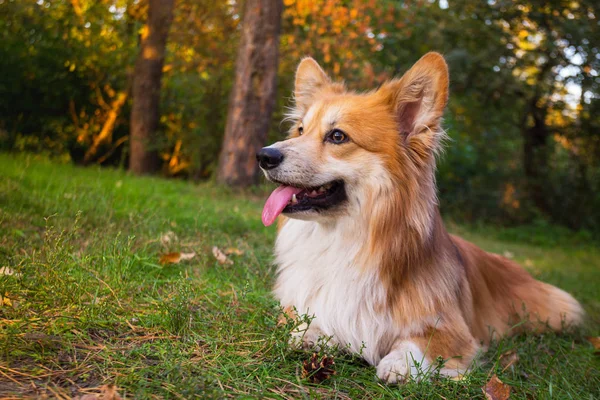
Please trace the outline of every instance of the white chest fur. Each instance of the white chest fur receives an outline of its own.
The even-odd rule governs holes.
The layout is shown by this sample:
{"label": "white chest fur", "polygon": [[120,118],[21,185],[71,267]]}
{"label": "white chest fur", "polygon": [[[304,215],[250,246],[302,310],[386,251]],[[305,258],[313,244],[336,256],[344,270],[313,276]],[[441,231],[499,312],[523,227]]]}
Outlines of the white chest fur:
{"label": "white chest fur", "polygon": [[305,314],[314,317],[311,326],[316,326],[326,336],[332,336],[335,343],[349,347],[350,351],[357,352],[362,351],[362,356],[371,364],[377,364],[393,340],[403,334],[404,329],[395,326],[389,312],[385,310],[386,292],[378,276],[376,265],[358,265],[359,256],[366,239],[357,225],[349,221],[340,221],[333,227],[324,226],[314,222],[295,220],[289,220],[281,230],[276,243],[276,261],[278,265],[278,276],[274,293],[284,307],[293,306],[300,315]]}

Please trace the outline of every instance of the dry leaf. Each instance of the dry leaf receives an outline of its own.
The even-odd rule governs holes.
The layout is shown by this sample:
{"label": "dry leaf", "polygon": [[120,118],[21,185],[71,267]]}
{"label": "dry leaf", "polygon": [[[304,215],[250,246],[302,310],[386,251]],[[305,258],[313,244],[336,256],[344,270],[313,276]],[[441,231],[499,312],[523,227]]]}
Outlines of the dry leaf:
{"label": "dry leaf", "polygon": [[225,264],[232,265],[233,263],[218,247],[214,246],[212,249],[212,252],[214,256],[220,264]]}
{"label": "dry leaf", "polygon": [[17,273],[8,267],[0,267],[0,276],[4,275],[7,276],[12,276],[19,277],[22,275],[18,273]]}
{"label": "dry leaf", "polygon": [[233,254],[239,256],[244,254],[244,251],[241,250],[237,248],[229,247],[223,252],[227,255],[231,255]]}
{"label": "dry leaf", "polygon": [[114,385],[104,385],[102,388],[103,399],[106,400],[120,400],[122,399],[118,392],[118,388]]}
{"label": "dry leaf", "polygon": [[465,378],[466,377],[462,374],[458,374],[457,376],[451,377],[450,376],[450,380],[455,381],[463,381]]}
{"label": "dry leaf", "polygon": [[507,250],[506,249],[503,253],[503,255],[505,258],[512,259],[514,258],[514,253],[511,252]]}
{"label": "dry leaf", "polygon": [[104,385],[100,387],[100,393],[92,394],[86,394],[82,396],[75,398],[81,400],[122,400],[122,398],[118,392],[118,388],[114,385]]}
{"label": "dry leaf", "polygon": [[171,231],[169,231],[161,235],[161,243],[166,246],[167,245],[177,240],[178,239],[175,233]]}
{"label": "dry leaf", "polygon": [[596,355],[597,354],[600,354],[600,337],[586,337],[587,340],[591,343],[595,350]]}
{"label": "dry leaf", "polygon": [[0,307],[4,306],[11,307],[13,306],[13,304],[11,300],[8,296],[8,293],[6,293],[3,295],[0,294]]}
{"label": "dry leaf", "polygon": [[495,374],[486,384],[482,390],[487,400],[505,400],[509,399],[510,395],[511,387],[502,382]]}
{"label": "dry leaf", "polygon": [[293,308],[289,306],[286,306],[279,315],[277,323],[277,326],[281,326],[287,324],[289,320],[293,320],[292,321],[297,319],[297,315]]}
{"label": "dry leaf", "polygon": [[528,259],[525,260],[524,265],[525,267],[529,267],[530,268],[534,266],[534,264],[532,260],[528,258]]}
{"label": "dry leaf", "polygon": [[189,260],[195,257],[196,253],[194,252],[188,253],[172,252],[162,255],[160,258],[159,263],[163,265],[168,264],[175,264],[181,262],[179,261]]}
{"label": "dry leaf", "polygon": [[501,355],[499,360],[500,364],[503,368],[502,372],[503,371],[504,371],[517,362],[519,359],[518,355],[515,350],[509,350]]}

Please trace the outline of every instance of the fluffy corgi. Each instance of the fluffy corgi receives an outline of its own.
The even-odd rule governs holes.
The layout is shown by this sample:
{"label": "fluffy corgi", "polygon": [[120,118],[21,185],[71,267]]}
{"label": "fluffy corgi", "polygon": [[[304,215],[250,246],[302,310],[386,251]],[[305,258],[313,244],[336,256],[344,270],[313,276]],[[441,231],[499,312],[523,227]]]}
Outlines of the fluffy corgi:
{"label": "fluffy corgi", "polygon": [[292,333],[304,347],[316,346],[321,337],[359,354],[377,369],[377,377],[389,383],[400,382],[435,364],[439,356],[445,360],[441,373],[452,377],[464,373],[476,355],[494,336],[514,334],[518,329],[561,330],[565,325],[578,325],[583,319],[583,309],[571,295],[555,287],[535,280],[517,264],[503,257],[485,252],[469,242],[448,233],[439,214],[435,182],[435,161],[445,136],[440,124],[448,96],[448,67],[440,53],[427,53],[403,76],[367,93],[350,92],[340,83],[333,82],[312,58],[302,59],[296,72],[294,94],[295,103],[289,117],[293,123],[288,139],[264,148],[256,155],[260,166],[268,180],[280,185],[267,199],[262,216],[263,224],[270,225],[279,218],[275,253],[278,270],[274,293],[286,311],[312,316],[311,324]]}

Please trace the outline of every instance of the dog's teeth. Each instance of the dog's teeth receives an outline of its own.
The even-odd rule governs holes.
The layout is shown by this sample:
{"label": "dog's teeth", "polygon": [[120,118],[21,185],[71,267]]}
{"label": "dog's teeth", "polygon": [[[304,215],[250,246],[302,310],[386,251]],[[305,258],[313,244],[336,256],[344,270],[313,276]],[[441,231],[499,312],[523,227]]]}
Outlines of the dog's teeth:
{"label": "dog's teeth", "polygon": [[314,189],[311,193],[311,196],[316,196],[317,195],[317,191],[315,190]]}
{"label": "dog's teeth", "polygon": [[322,186],[320,188],[319,186],[318,193],[323,193],[327,190]]}
{"label": "dog's teeth", "polygon": [[298,202],[297,199],[296,194],[293,194],[292,196],[291,203],[294,204]]}

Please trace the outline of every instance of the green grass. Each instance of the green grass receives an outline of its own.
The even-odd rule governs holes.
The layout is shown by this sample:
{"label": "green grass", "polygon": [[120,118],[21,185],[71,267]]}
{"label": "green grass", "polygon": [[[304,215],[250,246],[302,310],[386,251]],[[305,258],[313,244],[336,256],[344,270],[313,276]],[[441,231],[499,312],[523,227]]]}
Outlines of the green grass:
{"label": "green grass", "polygon": [[[598,336],[600,324],[600,252],[597,244],[576,235],[553,230],[501,229],[488,226],[470,227],[448,222],[449,229],[493,252],[509,255],[526,266],[536,277],[564,288],[581,300],[590,316],[584,329],[565,335],[524,335],[495,343],[482,358],[481,365],[459,382],[439,378],[387,387],[375,378],[375,369],[356,358],[334,351],[336,375],[316,385],[301,377],[302,364],[311,354],[287,347],[289,325],[277,326],[279,307],[270,294],[274,271],[271,252],[275,229],[262,227],[260,213],[264,192],[234,193],[210,184],[195,185],[178,181],[132,177],[123,172],[56,164],[36,157],[0,155],[0,267],[10,267],[14,275],[0,275],[0,294],[9,299],[0,309],[0,396],[32,396],[69,397],[98,391],[103,384],[117,384],[120,395],[132,398],[248,397],[255,398],[483,398],[481,388],[494,373],[512,387],[512,399],[543,398],[600,399],[600,359],[584,336]],[[197,252],[196,258],[177,264],[159,265],[159,255],[174,251]],[[240,249],[244,254],[230,256],[234,265],[219,264],[212,254],[212,247]],[[520,360],[504,369],[500,355],[515,350]],[[169,231],[177,235],[167,244],[160,240]]]}

